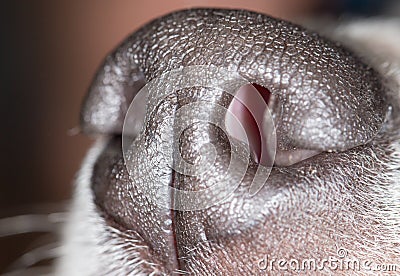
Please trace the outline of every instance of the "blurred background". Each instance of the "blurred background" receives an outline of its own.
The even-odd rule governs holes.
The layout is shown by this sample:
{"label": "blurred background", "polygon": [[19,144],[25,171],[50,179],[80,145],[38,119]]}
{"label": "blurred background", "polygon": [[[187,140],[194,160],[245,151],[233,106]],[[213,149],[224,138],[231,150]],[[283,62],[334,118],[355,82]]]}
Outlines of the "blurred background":
{"label": "blurred background", "polygon": [[[171,11],[185,7],[210,6],[244,8],[261,11],[275,16],[296,21],[300,19],[315,15],[335,18],[355,16],[370,16],[392,13],[394,5],[400,1],[344,0],[334,1],[314,0],[194,1],[189,0],[173,1],[148,0],[143,2],[136,1],[76,0],[49,0],[23,1],[1,1],[0,8],[1,31],[0,58],[1,97],[0,106],[2,129],[0,139],[0,218],[25,214],[52,212],[65,209],[72,192],[74,177],[92,140],[79,133],[79,110],[82,99],[97,68],[106,54],[130,33],[149,20]],[[45,235],[25,234],[0,238],[0,273],[6,271],[17,258],[37,245],[47,239]]]}

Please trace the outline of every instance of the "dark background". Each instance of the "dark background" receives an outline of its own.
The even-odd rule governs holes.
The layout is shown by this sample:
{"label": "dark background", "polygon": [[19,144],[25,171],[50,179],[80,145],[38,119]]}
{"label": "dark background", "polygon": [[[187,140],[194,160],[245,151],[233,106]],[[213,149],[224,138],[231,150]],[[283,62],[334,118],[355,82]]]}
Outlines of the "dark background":
{"label": "dark background", "polygon": [[[103,0],[77,1],[67,1],[38,0],[34,1],[2,1],[0,5],[0,40],[0,89],[1,93],[0,108],[1,133],[0,138],[0,218],[21,214],[41,212],[50,212],[61,209],[71,196],[74,176],[91,141],[88,137],[79,134],[78,117],[81,101],[96,69],[105,55],[128,34],[150,19],[182,7],[205,5],[213,1],[107,1]],[[330,1],[316,0],[254,1],[250,4],[242,4],[238,1],[218,1],[219,6],[243,7],[260,10],[279,17],[291,19],[312,14],[328,14],[332,16],[361,14],[366,15],[377,15],[389,10],[381,8],[393,1]],[[0,238],[0,273],[15,259],[34,245],[37,235],[29,234],[4,238]]]}

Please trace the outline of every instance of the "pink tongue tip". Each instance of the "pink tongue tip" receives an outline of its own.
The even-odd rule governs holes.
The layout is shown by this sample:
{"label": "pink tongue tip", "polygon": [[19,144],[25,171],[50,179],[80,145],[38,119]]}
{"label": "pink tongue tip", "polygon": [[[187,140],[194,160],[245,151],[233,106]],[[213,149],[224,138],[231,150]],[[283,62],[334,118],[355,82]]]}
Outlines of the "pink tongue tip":
{"label": "pink tongue tip", "polygon": [[265,150],[261,151],[262,145],[265,149],[267,144],[265,132],[263,130],[263,117],[265,109],[268,104],[271,94],[268,89],[256,84],[251,85],[247,85],[240,88],[229,107],[229,111],[231,111],[233,115],[237,117],[245,132],[242,131],[237,121],[227,118],[227,128],[230,135],[239,140],[246,141],[247,138],[252,156],[255,162],[263,164],[267,157]]}

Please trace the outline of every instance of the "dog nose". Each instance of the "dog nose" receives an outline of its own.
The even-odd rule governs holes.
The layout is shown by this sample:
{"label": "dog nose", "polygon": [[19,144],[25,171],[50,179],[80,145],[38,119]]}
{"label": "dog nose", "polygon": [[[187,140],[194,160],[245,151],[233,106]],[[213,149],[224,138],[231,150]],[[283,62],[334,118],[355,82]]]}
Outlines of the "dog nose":
{"label": "dog nose", "polygon": [[266,88],[280,99],[281,107],[281,116],[277,118],[281,127],[277,134],[278,146],[285,151],[300,147],[309,150],[344,150],[365,143],[377,134],[384,120],[388,105],[383,96],[385,90],[378,74],[346,49],[298,26],[255,13],[244,11],[226,11],[201,9],[177,12],[158,19],[143,27],[122,43],[105,61],[95,78],[84,103],[81,114],[82,130],[92,133],[120,134],[127,109],[132,100],[143,85],[164,73],[177,68],[200,65],[209,65],[226,68],[237,72],[248,81]]}
{"label": "dog nose", "polygon": [[[296,161],[320,151],[342,151],[367,142],[376,135],[383,122],[387,106],[382,94],[383,88],[376,73],[344,49],[295,25],[246,11],[200,10],[178,12],[156,20],[136,32],[108,57],[94,81],[82,110],[82,127],[84,131],[117,136],[97,164],[93,188],[98,205],[127,229],[134,229],[154,252],[155,261],[163,265],[170,272],[196,260],[190,258],[190,250],[197,250],[200,244],[207,253],[207,243],[213,239],[241,234],[270,217],[273,202],[285,202],[290,196],[288,182],[308,185],[298,178],[274,169],[269,178],[262,179],[266,186],[255,196],[251,198],[248,192],[262,167],[256,161],[262,160],[257,139],[233,139],[226,124],[227,115],[231,110],[235,118],[242,115],[232,108],[233,94],[242,86],[232,78],[220,78],[219,70],[237,73],[243,80],[266,88],[279,99],[274,120],[278,124],[276,145],[278,150],[290,153],[280,155],[283,165],[291,165],[291,152],[298,150]],[[220,82],[225,89],[210,85],[203,85],[204,78],[198,77],[196,69]],[[145,113],[140,124],[134,117],[131,121],[129,105],[137,96],[142,99],[133,111],[134,115]],[[177,71],[191,86],[179,86],[180,82],[171,77]],[[261,137],[267,137],[274,129],[266,123]],[[156,85],[141,97],[141,92],[161,78],[161,85]],[[131,122],[135,123],[132,129],[124,127]],[[250,159],[250,148],[257,149]],[[239,120],[239,125],[246,125],[246,120]],[[233,251],[239,245],[229,244]],[[187,77],[183,72],[195,73]],[[266,153],[271,145],[268,140]]]}

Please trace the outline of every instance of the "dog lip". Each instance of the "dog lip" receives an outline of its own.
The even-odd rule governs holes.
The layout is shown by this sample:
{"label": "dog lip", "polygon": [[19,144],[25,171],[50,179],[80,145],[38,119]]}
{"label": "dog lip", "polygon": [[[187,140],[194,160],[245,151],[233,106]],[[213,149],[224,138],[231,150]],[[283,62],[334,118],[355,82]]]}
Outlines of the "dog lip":
{"label": "dog lip", "polygon": [[[227,237],[233,239],[241,233],[246,233],[252,229],[259,229],[263,224],[266,232],[271,226],[267,222],[277,216],[283,215],[287,212],[291,213],[307,199],[314,204],[312,209],[307,209],[307,212],[320,209],[324,210],[327,200],[338,197],[338,202],[342,194],[324,194],[318,191],[337,189],[336,184],[329,181],[332,177],[340,177],[346,179],[352,187],[357,180],[351,177],[353,170],[346,165],[356,162],[363,162],[366,153],[373,154],[369,147],[362,147],[339,153],[322,153],[289,167],[281,168],[274,168],[263,189],[254,197],[248,197],[248,185],[251,181],[256,166],[252,163],[242,183],[232,196],[224,202],[207,209],[194,212],[161,212],[147,201],[144,205],[136,190],[137,183],[133,183],[126,170],[122,154],[120,137],[114,137],[95,163],[93,171],[92,188],[95,198],[95,202],[103,212],[113,220],[107,220],[110,226],[129,230],[135,230],[140,236],[150,252],[146,257],[152,263],[157,264],[160,268],[170,272],[179,269],[186,269],[187,262],[194,257],[190,252],[200,244],[204,246],[211,241],[218,242],[225,241]],[[351,172],[345,178],[342,172]],[[366,165],[376,167],[378,163]],[[165,220],[173,223],[162,224]],[[309,181],[315,177],[319,181]],[[345,183],[339,183],[342,188]],[[149,220],[149,215],[154,217]]]}

